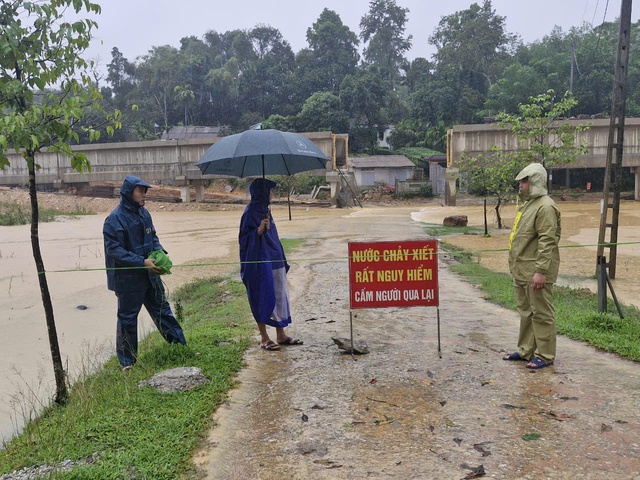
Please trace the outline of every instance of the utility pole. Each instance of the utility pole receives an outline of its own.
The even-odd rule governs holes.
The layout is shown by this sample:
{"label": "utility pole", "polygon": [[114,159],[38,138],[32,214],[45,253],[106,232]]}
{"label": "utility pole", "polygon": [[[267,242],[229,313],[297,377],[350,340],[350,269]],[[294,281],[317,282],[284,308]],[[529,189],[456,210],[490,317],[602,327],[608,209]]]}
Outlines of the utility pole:
{"label": "utility pole", "polygon": [[573,94],[574,77],[575,55],[575,40],[572,35],[572,50],[571,59],[570,78],[569,91]]}
{"label": "utility pole", "polygon": [[[604,183],[597,253],[597,267],[598,293],[600,312],[606,311],[606,288],[608,283],[613,295],[610,279],[615,279],[621,182],[625,114],[631,22],[632,0],[622,0],[620,20],[618,48],[615,69],[614,84]],[[605,254],[605,248],[609,248],[609,261],[607,262]]]}

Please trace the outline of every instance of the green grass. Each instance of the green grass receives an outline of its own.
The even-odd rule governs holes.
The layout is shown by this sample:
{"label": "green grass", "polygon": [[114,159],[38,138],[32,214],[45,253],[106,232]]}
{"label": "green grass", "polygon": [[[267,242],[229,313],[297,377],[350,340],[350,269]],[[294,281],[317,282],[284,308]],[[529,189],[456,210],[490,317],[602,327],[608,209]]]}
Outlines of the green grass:
{"label": "green grass", "polygon": [[404,147],[393,152],[395,153],[404,155],[408,158],[415,163],[420,160],[433,155],[441,155],[444,153],[424,147]]}
{"label": "green grass", "polygon": [[[5,202],[0,202],[0,226],[20,225],[29,224],[31,221],[31,210],[30,206],[26,206],[15,203]],[[41,223],[54,221],[57,217],[62,216],[90,215],[95,213],[83,207],[77,206],[75,210],[71,212],[64,212],[53,209],[39,209],[39,221]]]}
{"label": "green grass", "polygon": [[484,229],[481,229],[474,227],[467,226],[463,227],[459,227],[447,226],[436,224],[425,224],[424,229],[426,233],[434,237],[439,237],[437,238],[453,235],[465,234],[466,235],[484,235]]}
{"label": "green grass", "polygon": [[285,251],[285,253],[287,253],[294,250],[304,242],[304,239],[297,239],[281,238],[281,244],[282,244]]}
{"label": "green grass", "polygon": [[[138,363],[130,372],[121,372],[117,360],[113,358],[97,373],[89,374],[72,386],[70,403],[63,407],[53,405],[27,426],[22,434],[6,445],[6,449],[0,452],[0,474],[31,465],[54,464],[65,459],[79,460],[97,453],[98,461],[90,465],[77,466],[71,473],[60,474],[55,478],[137,478],[174,479],[191,468],[193,453],[200,439],[212,426],[211,415],[224,400],[229,389],[233,388],[235,375],[242,368],[244,351],[250,345],[255,326],[248,307],[244,286],[240,282],[217,278],[200,281],[187,285],[176,292],[176,312],[187,334],[188,346],[168,345],[156,331],[140,343]],[[164,370],[182,366],[200,367],[210,383],[187,392],[162,394],[149,387],[138,387],[138,382]]]}
{"label": "green grass", "polygon": [[[640,312],[637,307],[621,305],[624,318],[619,318],[614,302],[609,299],[606,313],[598,313],[598,296],[588,291],[555,286],[554,291],[554,305],[556,312],[557,332],[569,338],[585,342],[601,350],[614,353],[633,361],[640,361]],[[492,272],[472,261],[468,255],[461,253],[458,247],[443,242],[440,246],[462,263],[451,266],[451,270],[459,274],[480,288],[486,299],[506,308],[516,310],[516,305],[511,277],[506,274]]]}

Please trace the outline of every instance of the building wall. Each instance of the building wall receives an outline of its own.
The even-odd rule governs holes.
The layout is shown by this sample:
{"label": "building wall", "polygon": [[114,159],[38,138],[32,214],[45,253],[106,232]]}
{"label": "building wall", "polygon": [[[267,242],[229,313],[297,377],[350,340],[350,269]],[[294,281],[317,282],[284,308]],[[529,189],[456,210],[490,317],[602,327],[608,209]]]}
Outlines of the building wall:
{"label": "building wall", "polygon": [[398,169],[388,168],[378,168],[365,170],[358,168],[354,168],[352,169],[357,185],[362,188],[373,186],[377,184],[383,184],[394,185],[396,180],[400,181],[404,181],[412,179],[415,168],[402,168]]}
{"label": "building wall", "polygon": [[[219,139],[165,140],[82,145],[73,147],[74,151],[85,153],[91,165],[91,172],[79,173],[71,167],[71,159],[51,152],[44,152],[37,155],[36,160],[40,167],[37,173],[38,184],[63,184],[97,182],[120,181],[126,175],[136,175],[144,178],[148,181],[172,181],[179,177],[189,180],[196,180],[204,178],[195,164],[209,147]],[[345,161],[347,138],[343,136],[334,135],[329,132],[313,132],[302,134],[314,142],[331,160],[327,166],[328,171],[332,169],[336,160]],[[28,172],[26,162],[18,153],[8,153],[10,166],[0,171],[0,185],[26,185],[28,181]]]}
{"label": "building wall", "polygon": [[[447,140],[447,167],[456,167],[463,154],[474,156],[489,151],[495,146],[504,151],[514,151],[519,149],[528,150],[528,144],[522,144],[507,128],[494,124],[478,124],[474,125],[455,125],[448,133]],[[563,120],[558,123],[568,123],[578,125],[589,125],[588,129],[578,134],[577,141],[587,147],[587,153],[579,157],[577,161],[569,165],[569,168],[587,167],[592,168],[601,168],[605,167],[608,145],[609,127],[610,123],[609,119],[594,119],[592,120]],[[640,118],[630,118],[625,120],[625,125],[623,159],[623,166],[640,166]],[[549,141],[555,143],[556,139],[552,136]]]}

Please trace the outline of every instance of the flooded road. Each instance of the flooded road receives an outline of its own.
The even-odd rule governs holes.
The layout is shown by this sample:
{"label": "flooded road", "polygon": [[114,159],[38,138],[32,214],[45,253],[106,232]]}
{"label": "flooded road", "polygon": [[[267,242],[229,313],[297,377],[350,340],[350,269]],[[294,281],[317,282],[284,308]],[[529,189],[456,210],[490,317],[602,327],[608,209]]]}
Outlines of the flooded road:
{"label": "flooded road", "polygon": [[[195,459],[202,476],[213,479],[332,479],[355,478],[458,479],[482,468],[491,479],[640,479],[640,366],[564,338],[558,339],[558,360],[554,366],[537,373],[501,359],[501,352],[514,349],[518,328],[517,314],[484,301],[480,292],[450,272],[446,254],[440,259],[440,308],[360,310],[353,314],[354,339],[367,343],[371,354],[355,357],[337,350],[330,337],[349,337],[347,242],[352,241],[383,241],[427,238],[420,222],[437,223],[452,213],[468,215],[471,225],[482,228],[481,206],[443,207],[433,205],[342,210],[329,209],[293,210],[293,221],[286,220],[286,209],[278,207],[273,211],[281,237],[306,239],[305,245],[291,256],[290,281],[294,322],[289,333],[304,339],[306,345],[270,352],[251,347],[237,387],[216,414],[218,424]],[[102,215],[40,226],[43,249],[64,358],[73,373],[112,354],[116,307],[114,294],[107,291],[102,269]],[[0,418],[5,436],[21,419],[12,400],[27,385],[45,399],[53,390],[48,343],[26,227],[0,227],[0,306],[2,313]],[[161,242],[177,266],[166,281],[170,290],[195,277],[236,272],[238,212],[152,213]],[[584,246],[563,249],[561,272],[566,281],[582,282],[592,274],[593,232],[599,219],[597,204],[560,204],[563,215],[563,244]],[[492,251],[504,248],[508,231],[494,231],[490,238],[474,235],[449,236],[446,241],[481,251],[479,261],[497,270],[506,268],[506,252]],[[623,302],[637,301],[637,248],[620,251],[616,292]],[[637,203],[623,206],[624,238],[638,238]],[[441,321],[442,355],[438,351],[437,313]],[[180,266],[188,262],[213,264],[196,267]],[[57,274],[51,270],[75,270]]]}

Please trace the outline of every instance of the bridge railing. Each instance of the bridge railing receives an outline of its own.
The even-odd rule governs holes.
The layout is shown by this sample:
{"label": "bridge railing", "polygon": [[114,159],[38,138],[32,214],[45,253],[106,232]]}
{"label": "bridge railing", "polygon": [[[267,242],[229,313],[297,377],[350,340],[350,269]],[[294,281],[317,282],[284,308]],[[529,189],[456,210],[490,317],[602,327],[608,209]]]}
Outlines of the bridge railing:
{"label": "bridge railing", "polygon": [[[456,125],[448,132],[447,167],[457,167],[463,155],[473,156],[488,152],[495,146],[506,152],[521,149],[527,149],[528,145],[522,145],[514,135],[506,127],[502,127],[497,124],[476,124],[472,125]],[[564,168],[601,168],[605,166],[608,147],[609,119],[593,119],[585,120],[570,119],[558,121],[589,126],[587,130],[578,133],[577,142],[586,146],[587,154],[579,156],[576,162],[561,167]],[[640,118],[627,118],[625,124],[623,167],[635,167],[640,166]],[[548,138],[550,143],[555,142],[555,138]]]}
{"label": "bridge railing", "polygon": [[[96,182],[119,182],[127,175],[136,175],[148,181],[172,181],[179,179],[183,182],[213,177],[203,176],[195,164],[205,152],[218,138],[200,139],[166,140],[81,145],[72,147],[74,151],[79,151],[86,154],[91,165],[91,172],[79,173],[73,169],[69,158],[52,152],[42,152],[37,155],[36,160],[40,167],[37,173],[37,184],[50,184],[61,188],[66,185]],[[10,166],[0,171],[0,185],[14,186],[28,184],[28,172],[26,162],[19,154],[9,153]],[[338,136],[328,132],[302,133],[309,138],[328,156],[335,161],[337,152],[346,155],[346,136]]]}

